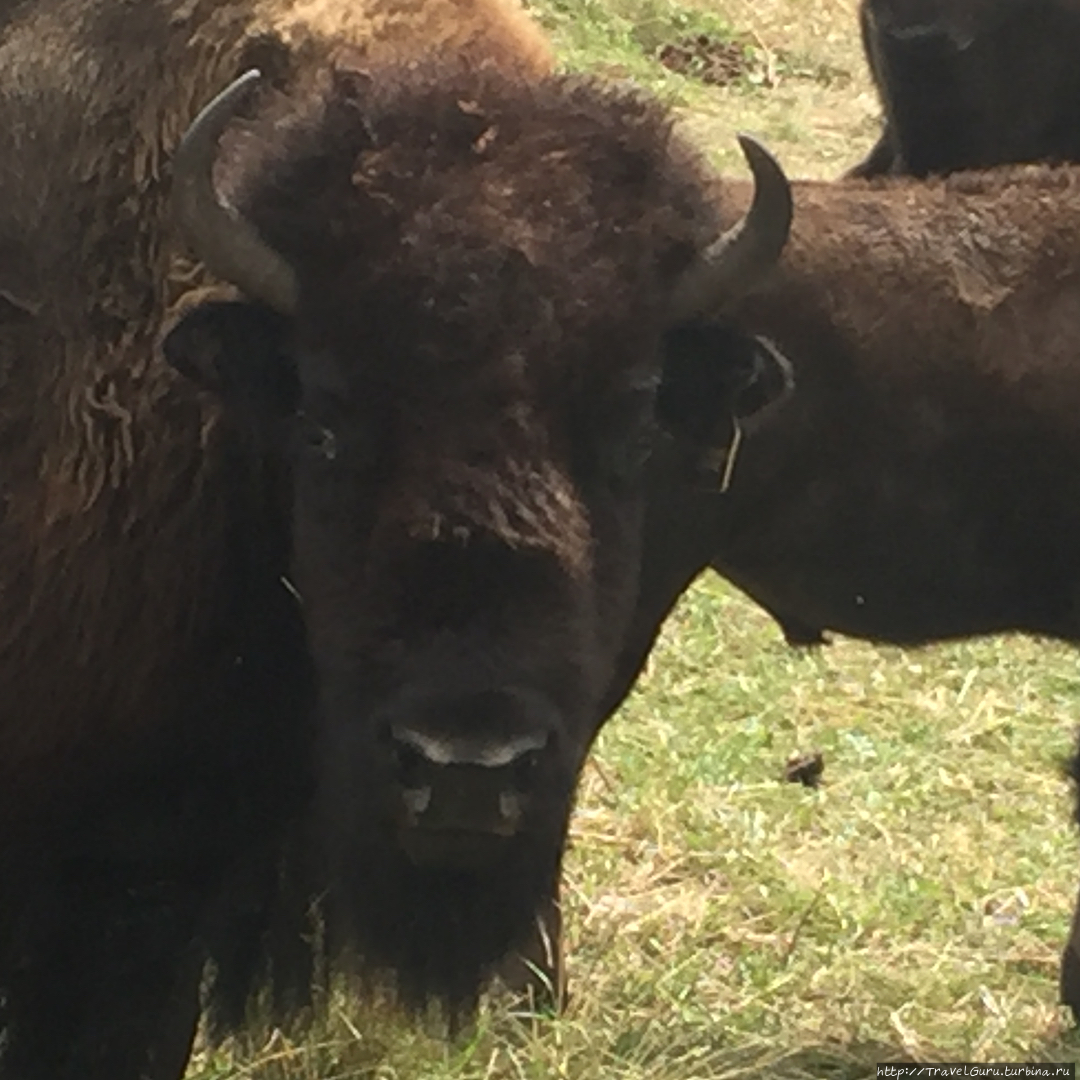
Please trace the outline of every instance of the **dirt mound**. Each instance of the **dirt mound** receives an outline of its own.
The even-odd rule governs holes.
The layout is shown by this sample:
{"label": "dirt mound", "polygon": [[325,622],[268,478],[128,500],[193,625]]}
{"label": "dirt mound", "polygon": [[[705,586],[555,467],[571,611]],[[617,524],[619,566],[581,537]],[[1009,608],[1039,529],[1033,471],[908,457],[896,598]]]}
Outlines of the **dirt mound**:
{"label": "dirt mound", "polygon": [[745,46],[713,35],[702,33],[681,38],[661,46],[657,52],[657,60],[668,69],[710,85],[725,86],[749,74],[755,65]]}
{"label": "dirt mound", "polygon": [[847,70],[817,61],[811,57],[781,49],[772,49],[750,35],[737,33],[733,36],[699,31],[678,36],[656,48],[654,54],[660,64],[672,71],[705,84],[722,87],[740,81],[759,88],[773,88],[785,80],[810,80],[826,86],[849,84],[852,76]]}

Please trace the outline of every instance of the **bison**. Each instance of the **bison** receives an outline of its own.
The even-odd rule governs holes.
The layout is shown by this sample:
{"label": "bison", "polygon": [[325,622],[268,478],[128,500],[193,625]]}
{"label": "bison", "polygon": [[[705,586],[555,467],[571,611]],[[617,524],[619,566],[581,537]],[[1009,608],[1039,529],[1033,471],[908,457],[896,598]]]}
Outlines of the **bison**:
{"label": "bison", "polygon": [[1080,52],[1080,0],[863,0],[858,11],[863,46],[884,113],[884,129],[876,146],[851,175],[869,177],[887,173],[919,176],[1025,162],[1080,162],[1080,70],[1073,60]]}
{"label": "bison", "polygon": [[[743,144],[757,184],[749,213],[735,224],[718,214],[712,180],[657,106],[627,91],[545,74],[547,52],[517,11],[486,3],[378,12],[351,2],[55,0],[21,8],[0,44],[4,203],[0,213],[0,681],[8,704],[0,722],[0,1076],[176,1078],[188,1055],[207,952],[228,972],[258,967],[261,937],[229,935],[242,905],[258,908],[295,846],[315,866],[300,888],[327,887],[327,941],[340,968],[390,981],[406,1005],[436,1000],[462,1015],[501,958],[523,942],[553,898],[576,779],[633,609],[640,564],[647,458],[669,438],[691,457],[709,456],[691,416],[655,419],[657,395],[685,398],[671,334],[756,281],[777,260],[790,228],[790,190],[777,164],[751,140]],[[750,337],[737,355],[708,360],[712,412],[747,417],[787,387],[777,352]]]}
{"label": "bison", "polygon": [[[652,484],[638,604],[625,651],[603,711],[615,708],[637,676],[669,607],[698,573],[709,565],[773,614],[793,643],[821,642],[829,629],[869,641],[911,646],[974,635],[1018,630],[1080,643],[1080,364],[1080,168],[1014,167],[920,182],[905,179],[796,184],[793,236],[775,273],[716,320],[682,328],[682,357],[736,355],[748,333],[769,337],[792,363],[798,390],[780,413],[746,426],[732,452],[726,492],[711,474],[698,482]],[[1080,913],[1063,959],[1062,998],[1080,1013]],[[733,212],[739,186],[731,184],[721,194],[727,215]],[[659,410],[686,403],[660,395]],[[671,387],[693,388],[689,376]]]}

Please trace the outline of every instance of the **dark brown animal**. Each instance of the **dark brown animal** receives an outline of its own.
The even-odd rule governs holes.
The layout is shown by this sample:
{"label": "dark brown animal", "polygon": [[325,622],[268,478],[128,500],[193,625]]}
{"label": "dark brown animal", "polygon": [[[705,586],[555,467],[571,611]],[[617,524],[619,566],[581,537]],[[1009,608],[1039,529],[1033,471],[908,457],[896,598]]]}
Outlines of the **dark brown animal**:
{"label": "dark brown animal", "polygon": [[406,7],[336,0],[138,0],[27,0],[5,9],[0,36],[0,149],[4,162],[0,237],[0,680],[7,704],[0,718],[0,1019],[4,1026],[0,1071],[11,1076],[173,1076],[186,1057],[199,1002],[189,989],[203,963],[191,937],[229,858],[273,832],[309,780],[275,767],[300,753],[308,736],[295,719],[305,680],[283,662],[302,646],[303,628],[289,600],[254,593],[251,582],[288,557],[281,540],[244,517],[252,479],[225,465],[233,458],[213,402],[200,401],[155,354],[155,342],[171,310],[212,279],[187,256],[169,220],[169,154],[203,102],[256,61],[279,92],[292,92],[337,57],[384,63],[444,50],[469,64],[540,76],[552,66],[547,40],[513,0],[430,0]]}
{"label": "dark brown animal", "polygon": [[[828,629],[871,641],[910,645],[1013,630],[1080,642],[1080,324],[1080,168],[1014,167],[920,183],[907,180],[794,185],[796,212],[792,238],[773,277],[728,310],[729,322],[700,329],[700,347],[720,356],[750,333],[767,335],[792,362],[798,391],[782,411],[743,431],[724,494],[712,475],[696,485],[667,481],[652,486],[640,595],[628,646],[604,709],[614,709],[635,678],[672,603],[700,571],[709,565],[777,617],[790,640],[821,640]],[[1063,996],[1075,1012],[1080,1008],[1080,934],[1075,927],[1063,964]],[[729,185],[722,197],[728,215],[736,212],[737,185]]]}
{"label": "dark brown animal", "polygon": [[[791,218],[786,181],[767,155],[747,142],[760,193],[745,226],[722,235],[706,177],[657,106],[587,84],[542,77],[547,54],[516,10],[490,5],[398,14],[344,2],[78,1],[24,7],[0,42],[0,154],[6,163],[0,223],[0,680],[7,705],[0,722],[0,995],[4,1033],[0,1075],[15,1077],[177,1077],[189,1050],[204,956],[223,949],[241,897],[257,905],[291,838],[327,854],[312,881],[331,886],[328,923],[334,956],[392,980],[407,1003],[436,998],[465,1011],[500,958],[521,942],[553,896],[573,787],[634,599],[644,505],[641,465],[661,433],[653,418],[665,329],[732,295],[776,260]],[[753,343],[719,375],[712,407],[729,417],[754,386],[777,385],[774,353]],[[255,60],[267,72],[257,89],[245,83],[192,129],[174,173],[169,155],[201,104]],[[421,36],[459,58],[447,67],[414,62]],[[201,390],[179,379],[156,351],[157,342]],[[701,451],[675,419],[670,428],[691,455]],[[240,95],[245,119],[223,133]],[[207,263],[191,261],[180,233]]]}
{"label": "dark brown animal", "polygon": [[850,175],[868,177],[887,173],[924,176],[1009,163],[1080,161],[1080,69],[1074,61],[1080,53],[1080,0],[863,0],[858,11],[864,49],[882,104],[885,128],[875,148]]}
{"label": "dark brown animal", "polygon": [[[421,1006],[431,995],[468,1010],[493,963],[532,934],[534,916],[552,900],[573,791],[634,597],[644,493],[642,465],[656,436],[650,416],[662,375],[661,334],[774,262],[786,236],[790,206],[781,172],[749,142],[759,192],[745,223],[706,251],[718,232],[702,177],[654,107],[558,81],[531,87],[444,77],[402,88],[385,72],[337,86],[288,122],[274,113],[227,148],[220,167],[243,217],[221,210],[209,182],[214,142],[234,104],[210,110],[176,166],[182,216],[203,258],[270,306],[203,303],[170,332],[165,351],[178,367],[220,393],[263,434],[294,415],[311,448],[291,457],[295,572],[320,689],[320,832],[333,834],[329,879],[339,901],[330,921],[368,968],[391,970],[402,999]],[[728,416],[742,390],[763,381],[741,358],[724,365],[711,402]],[[289,387],[285,395],[250,406],[266,386]],[[186,176],[197,161],[203,185]]]}

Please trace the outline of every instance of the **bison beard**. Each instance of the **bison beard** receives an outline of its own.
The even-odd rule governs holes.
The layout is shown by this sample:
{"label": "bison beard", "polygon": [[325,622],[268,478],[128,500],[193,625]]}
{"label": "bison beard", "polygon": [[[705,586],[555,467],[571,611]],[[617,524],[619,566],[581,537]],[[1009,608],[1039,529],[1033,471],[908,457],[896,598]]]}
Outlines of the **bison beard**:
{"label": "bison beard", "polygon": [[[281,866],[271,851],[260,865],[252,862],[247,880],[234,883],[220,924],[207,936],[214,963],[207,1003],[211,1033],[216,1039],[242,1026],[252,992],[268,990],[275,1022],[286,1023],[298,1009],[311,1003],[311,992],[331,972],[355,978],[362,987],[390,991],[398,1004],[415,1014],[438,1002],[452,1035],[475,1013],[481,992],[509,954],[535,935],[537,916],[557,893],[567,812],[572,798],[568,785],[563,809],[551,804],[551,827],[522,838],[499,861],[480,869],[454,870],[417,866],[403,855],[391,836],[368,830],[348,832],[343,806],[323,805],[333,817],[330,836],[297,838]],[[312,865],[315,849],[329,856],[335,871]],[[320,893],[325,899],[314,904],[311,898]]]}
{"label": "bison beard", "polygon": [[444,1005],[452,1029],[475,1011],[480,992],[500,960],[525,941],[534,930],[536,914],[557,888],[564,826],[556,819],[548,829],[517,840],[502,859],[481,868],[462,870],[415,866],[389,838],[339,835],[337,849],[340,868],[336,876],[339,890],[329,914],[328,943],[348,971],[351,951],[361,978],[390,972],[397,999],[407,1008],[419,1010],[433,999]]}

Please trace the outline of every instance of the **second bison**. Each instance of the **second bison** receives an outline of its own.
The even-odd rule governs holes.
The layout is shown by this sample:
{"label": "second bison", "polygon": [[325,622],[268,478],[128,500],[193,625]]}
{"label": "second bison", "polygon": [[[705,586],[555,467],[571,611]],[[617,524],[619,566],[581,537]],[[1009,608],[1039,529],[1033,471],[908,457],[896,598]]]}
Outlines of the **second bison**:
{"label": "second bison", "polygon": [[[615,707],[641,668],[665,614],[694,576],[709,565],[773,614],[792,643],[822,642],[828,630],[878,642],[914,645],[967,636],[1018,630],[1080,643],[1080,365],[1080,167],[1027,166],[920,181],[905,179],[794,184],[796,215],[791,239],[773,276],[730,308],[726,321],[682,329],[683,355],[738,356],[748,333],[767,335],[793,364],[798,391],[782,412],[743,432],[724,493],[710,475],[693,487],[670,483],[653,486],[638,606],[608,708]],[[1063,964],[1063,995],[1080,1016],[1080,913]]]}

